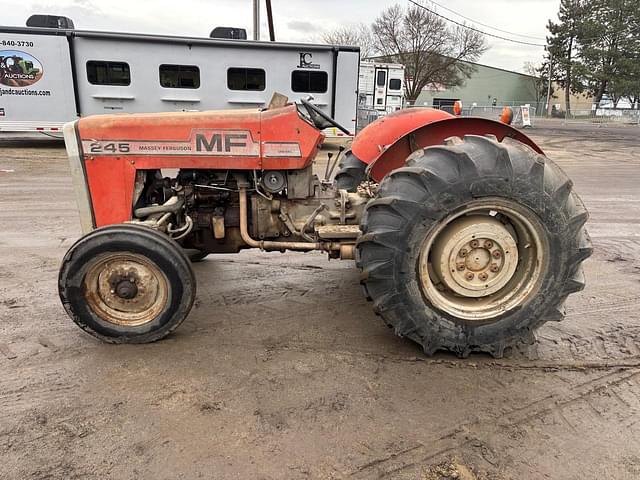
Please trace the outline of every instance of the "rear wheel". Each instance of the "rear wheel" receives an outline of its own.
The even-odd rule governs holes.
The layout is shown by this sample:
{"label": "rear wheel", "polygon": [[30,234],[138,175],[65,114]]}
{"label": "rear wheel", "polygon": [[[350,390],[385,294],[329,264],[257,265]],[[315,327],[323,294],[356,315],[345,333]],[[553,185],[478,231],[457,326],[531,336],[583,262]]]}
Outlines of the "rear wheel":
{"label": "rear wheel", "polygon": [[195,279],[188,259],[178,244],[161,233],[142,226],[123,224],[97,229],[76,242],[65,255],[59,275],[59,291],[63,306],[76,324],[95,337],[111,343],[147,343],[163,338],[177,328],[188,315],[195,297]]}
{"label": "rear wheel", "polygon": [[500,357],[506,348],[521,342],[534,342],[533,331],[548,320],[560,320],[563,316],[563,304],[569,294],[581,290],[584,285],[581,263],[591,254],[591,243],[584,227],[588,215],[581,201],[572,190],[572,183],[556,165],[524,144],[508,138],[498,143],[494,137],[465,136],[463,140],[451,137],[445,146],[430,147],[411,154],[404,167],[391,172],[381,183],[378,197],[367,205],[361,227],[363,234],[357,245],[357,262],[362,271],[362,281],[376,311],[396,333],[420,343],[428,355],[440,350],[449,350],[461,356],[478,350]]}

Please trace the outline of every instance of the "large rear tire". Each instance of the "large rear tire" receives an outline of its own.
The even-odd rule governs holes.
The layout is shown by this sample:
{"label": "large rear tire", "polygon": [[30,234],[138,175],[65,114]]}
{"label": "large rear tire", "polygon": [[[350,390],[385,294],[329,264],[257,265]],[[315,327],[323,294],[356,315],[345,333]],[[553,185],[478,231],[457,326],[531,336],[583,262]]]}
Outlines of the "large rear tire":
{"label": "large rear tire", "polygon": [[195,299],[196,283],[189,259],[178,244],[163,234],[143,226],[128,224],[119,224],[98,229],[79,239],[69,250],[63,260],[59,275],[59,293],[65,310],[78,326],[93,336],[109,343],[149,343],[165,337],[177,328],[187,316]]}
{"label": "large rear tire", "polygon": [[592,253],[591,242],[584,227],[588,214],[565,173],[551,161],[520,142],[509,138],[500,143],[494,137],[469,135],[462,139],[455,137],[447,140],[444,146],[431,147],[414,152],[403,167],[389,173],[381,183],[378,196],[367,205],[361,225],[363,233],[357,244],[357,263],[362,272],[362,282],[368,296],[374,303],[374,309],[397,334],[418,342],[429,356],[438,350],[449,350],[464,358],[472,352],[485,352],[500,358],[507,347],[535,341],[533,331],[549,320],[561,320],[564,315],[563,305],[568,295],[584,288],[584,278],[581,263]]}

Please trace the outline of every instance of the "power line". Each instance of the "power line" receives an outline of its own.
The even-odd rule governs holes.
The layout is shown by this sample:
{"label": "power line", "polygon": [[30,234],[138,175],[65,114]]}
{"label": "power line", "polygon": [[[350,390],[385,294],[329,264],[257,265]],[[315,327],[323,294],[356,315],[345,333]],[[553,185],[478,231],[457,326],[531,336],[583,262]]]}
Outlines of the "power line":
{"label": "power line", "polygon": [[412,4],[429,12],[447,21],[455,24],[461,27],[487,36],[514,43],[525,45],[541,47],[546,47],[546,44],[541,44],[517,40],[493,34],[483,31],[471,26],[464,24],[440,14],[429,8],[425,6],[420,4],[413,0],[407,0]]}
{"label": "power line", "polygon": [[494,30],[511,35],[514,35],[522,37],[529,38],[537,40],[546,40],[541,37],[537,37],[504,30],[492,26],[470,18],[451,9],[433,0],[427,0],[431,3],[439,7],[463,18],[469,21]]}

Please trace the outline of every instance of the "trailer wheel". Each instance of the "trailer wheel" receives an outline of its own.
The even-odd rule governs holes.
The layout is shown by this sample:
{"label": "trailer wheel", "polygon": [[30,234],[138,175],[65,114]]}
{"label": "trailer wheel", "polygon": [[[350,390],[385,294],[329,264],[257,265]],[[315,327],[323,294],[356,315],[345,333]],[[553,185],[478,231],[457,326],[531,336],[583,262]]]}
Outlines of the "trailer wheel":
{"label": "trailer wheel", "polygon": [[563,305],[568,295],[584,288],[582,263],[592,252],[591,242],[584,227],[588,214],[566,174],[551,161],[520,142],[509,138],[500,143],[493,136],[470,136],[449,138],[445,144],[416,151],[407,159],[406,166],[391,172],[383,179],[378,196],[367,205],[361,227],[363,234],[357,242],[357,259],[366,293],[374,303],[374,309],[397,334],[419,342],[428,356],[439,350],[449,350],[463,358],[473,352],[485,352],[500,358],[507,347],[535,341],[533,331],[549,320],[561,320],[564,315]]}
{"label": "trailer wheel", "polygon": [[163,234],[143,226],[127,224],[119,224],[98,229],[79,239],[69,250],[63,260],[59,275],[59,292],[64,308],[75,323],[91,335],[109,343],[147,343],[161,339],[177,328],[187,316],[195,300],[196,282],[189,260],[179,245]]}
{"label": "trailer wheel", "polygon": [[356,192],[358,186],[365,178],[365,171],[367,166],[368,165],[361,161],[349,150],[343,156],[339,164],[339,169],[335,176],[335,180],[337,189],[343,189],[349,192]]}

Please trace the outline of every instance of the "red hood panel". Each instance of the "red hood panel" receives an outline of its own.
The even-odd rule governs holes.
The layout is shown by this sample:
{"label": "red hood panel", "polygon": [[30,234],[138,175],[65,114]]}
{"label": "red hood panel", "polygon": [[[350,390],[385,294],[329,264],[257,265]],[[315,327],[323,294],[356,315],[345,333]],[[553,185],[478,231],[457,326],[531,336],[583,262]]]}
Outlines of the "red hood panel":
{"label": "red hood panel", "polygon": [[301,118],[293,104],[281,108],[263,111],[253,110],[233,110],[198,112],[109,115],[94,116],[80,119],[78,127],[85,156],[97,157],[114,156],[154,156],[163,164],[169,158],[180,158],[179,168],[286,169],[303,168],[311,162],[323,138],[322,134]]}

